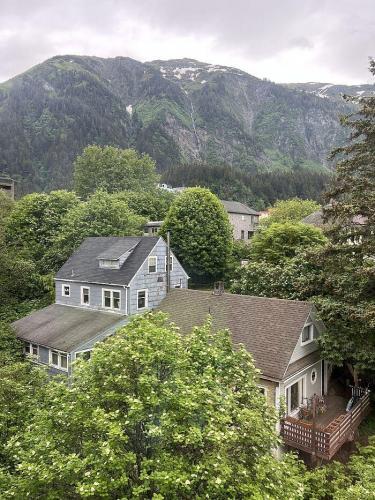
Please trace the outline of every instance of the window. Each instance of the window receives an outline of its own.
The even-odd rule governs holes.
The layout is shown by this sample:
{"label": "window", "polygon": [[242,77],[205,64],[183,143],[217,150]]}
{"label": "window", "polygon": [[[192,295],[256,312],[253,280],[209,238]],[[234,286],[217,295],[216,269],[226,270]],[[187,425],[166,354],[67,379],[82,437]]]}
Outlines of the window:
{"label": "window", "polygon": [[[170,272],[173,271],[173,257],[174,256],[170,255],[170,268],[169,270]],[[165,272],[167,272],[168,271],[167,266],[167,255],[165,258]]]}
{"label": "window", "polygon": [[68,370],[67,354],[56,350],[51,350],[50,353],[50,365],[54,367],[63,370]]}
{"label": "window", "polygon": [[114,269],[118,269],[120,268],[119,259],[99,259],[99,267],[101,268]]}
{"label": "window", "polygon": [[313,324],[309,324],[305,326],[302,333],[301,345],[304,345],[313,341],[314,337],[314,328]]}
{"label": "window", "polygon": [[179,283],[175,284],[174,288],[182,288],[183,281],[182,278],[180,278]]}
{"label": "window", "polygon": [[251,239],[254,233],[253,231],[248,231],[248,239]]}
{"label": "window", "polygon": [[241,240],[244,240],[245,238],[245,231],[243,230],[241,230]]}
{"label": "window", "polygon": [[245,220],[245,216],[243,215],[241,215],[241,220],[244,221]]}
{"label": "window", "polygon": [[82,359],[86,361],[90,360],[91,358],[91,350],[87,350],[85,351],[81,351],[76,353],[75,357],[77,358],[75,359]]}
{"label": "window", "polygon": [[292,413],[298,409],[298,408],[303,402],[305,394],[305,378],[303,377],[297,381],[292,384],[286,388],[286,398],[287,408],[288,414]]}
{"label": "window", "polygon": [[120,309],[121,300],[121,296],[120,291],[108,290],[103,290],[103,307],[109,309]]}
{"label": "window", "polygon": [[317,371],[314,367],[314,369],[312,369],[310,377],[311,381],[311,384],[315,384],[315,383],[317,379]]}
{"label": "window", "polygon": [[159,227],[151,227],[151,234],[154,235],[158,234],[159,230]]}
{"label": "window", "polygon": [[90,303],[90,288],[88,287],[81,287],[81,304],[85,305],[89,305]]}
{"label": "window", "polygon": [[148,304],[148,290],[144,289],[146,290],[138,290],[137,295],[137,308],[138,310],[146,308]]}
{"label": "window", "polygon": [[31,343],[27,342],[24,342],[24,350],[25,354],[32,357],[37,358],[39,353],[38,345],[36,344]]}
{"label": "window", "polygon": [[63,284],[62,287],[62,295],[68,297],[70,297],[70,285]]}
{"label": "window", "polygon": [[157,271],[157,257],[155,256],[149,256],[148,261],[148,272],[151,273],[156,273]]}
{"label": "window", "polygon": [[259,389],[262,395],[264,395],[266,398],[267,394],[267,389],[263,386],[258,386]]}

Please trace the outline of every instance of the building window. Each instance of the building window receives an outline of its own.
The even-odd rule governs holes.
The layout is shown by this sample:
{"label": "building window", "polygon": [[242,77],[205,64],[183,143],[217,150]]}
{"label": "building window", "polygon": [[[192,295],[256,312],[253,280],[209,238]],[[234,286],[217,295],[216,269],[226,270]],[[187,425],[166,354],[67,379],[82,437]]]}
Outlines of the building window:
{"label": "building window", "polygon": [[149,256],[148,261],[148,272],[151,273],[156,273],[157,271],[157,257],[155,256]]}
{"label": "building window", "polygon": [[258,386],[259,389],[262,395],[264,395],[266,398],[267,394],[267,390],[266,387],[262,386]]}
{"label": "building window", "polygon": [[39,350],[38,345],[36,344],[31,343],[27,342],[24,342],[24,350],[25,354],[29,356],[34,358],[38,358]]}
{"label": "building window", "polygon": [[302,333],[301,345],[304,345],[309,343],[313,341],[314,337],[314,328],[313,324],[309,324],[305,326]]}
{"label": "building window", "polygon": [[286,401],[288,414],[292,413],[298,409],[298,408],[303,402],[305,394],[305,378],[303,377],[297,381],[286,388]]}
{"label": "building window", "polygon": [[[174,256],[170,255],[170,268],[169,270],[170,272],[173,271],[173,257]],[[166,273],[168,271],[167,266],[168,268],[167,264],[167,260],[168,258],[166,255],[165,257],[165,271]]]}
{"label": "building window", "polygon": [[85,305],[89,305],[90,303],[90,288],[88,287],[81,287],[81,304]]}
{"label": "building window", "polygon": [[120,291],[108,290],[103,290],[103,307],[109,309],[114,309],[118,310],[120,309],[121,297]]}
{"label": "building window", "polygon": [[241,230],[241,240],[244,240],[245,238],[245,231],[243,230]]}
{"label": "building window", "polygon": [[151,234],[153,235],[157,235],[159,231],[159,227],[151,227]]}
{"label": "building window", "polygon": [[90,360],[91,358],[91,350],[84,350],[86,351],[81,351],[76,353],[75,357],[77,358],[75,359],[82,359],[86,361]]}
{"label": "building window", "polygon": [[58,369],[65,370],[69,369],[68,368],[67,358],[67,354],[56,350],[51,350],[50,353],[50,365]]}
{"label": "building window", "polygon": [[241,215],[241,220],[244,221],[245,220],[245,216],[243,215]]}
{"label": "building window", "polygon": [[311,384],[315,384],[315,383],[317,379],[317,371],[314,367],[314,369],[312,369],[310,377],[311,381]]}
{"label": "building window", "polygon": [[137,295],[137,308],[138,310],[146,308],[148,305],[148,290],[144,289],[145,290],[138,290]]}
{"label": "building window", "polygon": [[62,287],[62,295],[66,297],[70,297],[70,285],[63,284]]}
{"label": "building window", "polygon": [[179,283],[175,284],[174,288],[182,288],[183,282],[182,278],[180,278]]}
{"label": "building window", "polygon": [[250,240],[253,236],[254,232],[252,231],[248,231],[248,239]]}

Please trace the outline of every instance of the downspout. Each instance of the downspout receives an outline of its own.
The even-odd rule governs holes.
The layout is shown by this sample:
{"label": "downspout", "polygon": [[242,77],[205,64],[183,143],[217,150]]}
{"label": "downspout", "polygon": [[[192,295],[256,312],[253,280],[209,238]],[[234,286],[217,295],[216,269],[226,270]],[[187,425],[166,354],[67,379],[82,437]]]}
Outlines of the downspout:
{"label": "downspout", "polygon": [[166,283],[167,294],[170,290],[170,232],[168,229],[167,234],[167,263],[166,267],[167,271],[167,285]]}

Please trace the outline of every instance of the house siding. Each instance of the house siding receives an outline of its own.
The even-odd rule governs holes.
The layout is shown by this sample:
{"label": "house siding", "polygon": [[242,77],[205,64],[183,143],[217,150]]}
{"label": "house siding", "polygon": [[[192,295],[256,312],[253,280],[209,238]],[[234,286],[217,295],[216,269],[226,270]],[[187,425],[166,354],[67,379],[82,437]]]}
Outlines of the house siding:
{"label": "house siding", "polygon": [[233,229],[233,237],[236,241],[241,239],[241,231],[244,230],[244,240],[248,240],[248,231],[255,232],[259,220],[259,216],[255,215],[251,215],[232,213],[229,212],[228,215],[230,223]]}
{"label": "house siding", "polygon": [[260,378],[259,380],[259,384],[258,385],[265,388],[266,390],[266,395],[267,401],[271,406],[275,407],[276,399],[276,388],[278,385],[278,383],[264,379]]}
{"label": "house siding", "polygon": [[[145,310],[153,309],[158,306],[167,293],[167,274],[165,271],[165,260],[167,253],[167,247],[164,240],[160,239],[152,250],[149,255],[157,257],[157,273],[149,273],[148,268],[148,259],[146,259],[130,283],[129,298],[129,314],[134,314],[141,313]],[[175,256],[171,253],[173,256],[173,269],[170,276],[171,289],[181,283],[182,288],[188,288],[188,279],[186,274],[180,263],[177,260]],[[147,309],[137,310],[137,292],[144,289],[148,290],[148,305]]]}
{"label": "house siding", "polygon": [[290,360],[290,364],[298,360],[319,349],[317,341],[319,337],[320,333],[315,322],[310,316],[306,322],[306,324],[313,323],[314,327],[314,341],[304,345],[301,345],[302,335],[302,331],[301,333]]}
{"label": "house siding", "polygon": [[[122,314],[126,314],[126,287],[122,287],[109,285],[101,285],[84,283],[80,283],[64,281],[56,281],[55,294],[56,292],[56,303],[59,304],[87,308],[109,312],[112,309],[104,308],[102,299],[103,293],[103,289],[117,291],[119,291],[121,296],[120,303],[120,309],[114,311]],[[90,288],[90,305],[81,305],[81,286]],[[68,297],[62,295],[63,285],[70,285],[70,296]]]}

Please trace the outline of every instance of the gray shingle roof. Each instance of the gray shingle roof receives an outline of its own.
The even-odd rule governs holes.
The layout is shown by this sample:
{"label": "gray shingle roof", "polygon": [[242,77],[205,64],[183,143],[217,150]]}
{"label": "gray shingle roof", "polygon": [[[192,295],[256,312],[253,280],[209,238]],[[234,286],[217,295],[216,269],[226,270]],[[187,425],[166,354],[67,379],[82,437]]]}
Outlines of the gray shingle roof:
{"label": "gray shingle roof", "polygon": [[236,201],[233,201],[221,200],[221,202],[228,213],[233,213],[249,215],[259,215],[259,212],[258,212],[244,204]]}
{"label": "gray shingle roof", "polygon": [[[56,275],[56,279],[65,280],[72,280],[93,283],[128,285],[159,239],[159,237],[91,237],[85,239],[80,246],[60,269]],[[121,255],[134,245],[136,245],[132,253],[126,260],[120,269],[108,269],[99,267],[98,257],[112,254],[117,256]]]}
{"label": "gray shingle roof", "polygon": [[12,323],[18,337],[24,340],[43,345],[52,348],[66,352],[71,352],[75,348],[99,334],[113,327],[118,323],[120,325],[126,316],[110,313],[72,307],[64,305],[53,304]]}
{"label": "gray shingle roof", "polygon": [[209,314],[213,317],[213,330],[228,328],[231,332],[234,344],[242,343],[253,356],[256,364],[264,376],[281,380],[288,367],[291,356],[313,305],[307,302],[239,295],[225,293],[221,296],[213,295],[212,292],[181,289],[173,289],[161,303],[158,309],[168,314],[171,321],[181,328],[182,333],[189,333],[194,326],[203,324]]}

